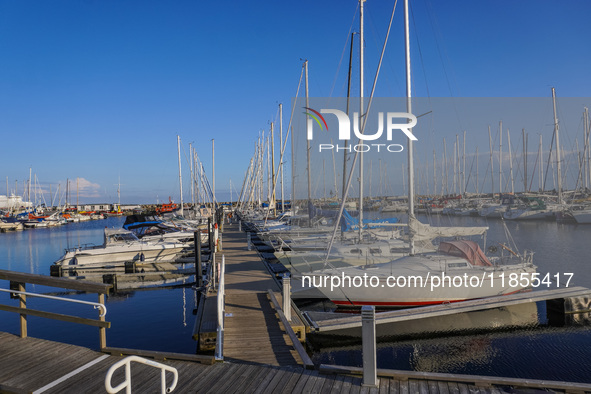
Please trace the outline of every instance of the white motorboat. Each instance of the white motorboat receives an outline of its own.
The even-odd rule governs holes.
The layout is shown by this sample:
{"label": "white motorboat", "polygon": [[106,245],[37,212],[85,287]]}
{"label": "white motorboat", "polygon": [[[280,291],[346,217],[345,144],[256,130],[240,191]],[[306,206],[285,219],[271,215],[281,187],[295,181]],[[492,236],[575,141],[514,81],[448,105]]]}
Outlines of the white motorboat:
{"label": "white motorboat", "polygon": [[144,241],[140,240],[130,231],[123,229],[111,229],[105,228],[104,233],[104,244],[99,246],[90,246],[70,249],[54,264],[58,265],[93,265],[97,266],[115,263],[122,263],[130,261],[152,261],[170,259],[183,250],[186,245],[182,243],[172,242],[162,242]]}

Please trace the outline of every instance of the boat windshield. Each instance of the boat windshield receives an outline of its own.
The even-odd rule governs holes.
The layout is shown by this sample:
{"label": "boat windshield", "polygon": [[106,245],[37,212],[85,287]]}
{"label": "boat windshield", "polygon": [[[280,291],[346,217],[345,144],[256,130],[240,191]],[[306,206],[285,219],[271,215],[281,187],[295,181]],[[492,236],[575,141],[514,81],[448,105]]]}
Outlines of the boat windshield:
{"label": "boat windshield", "polygon": [[110,236],[109,238],[109,242],[117,242],[136,241],[137,237],[133,234],[129,233],[122,233],[120,234],[115,234]]}

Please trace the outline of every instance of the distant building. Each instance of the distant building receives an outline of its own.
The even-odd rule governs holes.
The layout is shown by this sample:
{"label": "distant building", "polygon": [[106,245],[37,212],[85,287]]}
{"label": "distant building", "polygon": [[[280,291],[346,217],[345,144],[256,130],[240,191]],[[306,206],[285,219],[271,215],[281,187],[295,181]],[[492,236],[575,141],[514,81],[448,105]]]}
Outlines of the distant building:
{"label": "distant building", "polygon": [[[119,204],[103,203],[95,203],[93,204],[80,204],[76,206],[78,211],[88,211],[109,212],[117,212]],[[141,209],[141,205],[135,204],[120,204],[120,211],[131,211],[137,209]]]}
{"label": "distant building", "polygon": [[80,204],[76,206],[77,211],[93,211],[104,212],[111,211],[113,206],[113,204],[105,203],[98,203],[94,204]]}

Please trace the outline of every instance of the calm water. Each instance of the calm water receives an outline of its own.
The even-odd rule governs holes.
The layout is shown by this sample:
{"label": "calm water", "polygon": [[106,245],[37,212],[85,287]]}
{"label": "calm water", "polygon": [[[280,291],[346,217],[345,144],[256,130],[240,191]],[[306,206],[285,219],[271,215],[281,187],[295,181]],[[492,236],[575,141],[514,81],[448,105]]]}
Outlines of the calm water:
{"label": "calm water", "polygon": [[[108,309],[106,320],[112,323],[111,328],[107,330],[107,345],[113,347],[121,347],[195,354],[196,342],[191,338],[194,321],[195,295],[192,288],[182,288],[132,291],[118,294],[107,298],[106,305]],[[104,227],[121,227],[123,218],[108,218],[104,220],[70,224],[53,228],[28,230],[20,232],[0,233],[0,268],[29,273],[49,275],[49,266],[62,255],[65,248],[89,243],[102,244]],[[28,331],[30,336],[60,341],[98,349],[98,328],[28,316]],[[56,312],[97,319],[97,313],[91,306],[27,297],[27,308]],[[96,294],[67,294],[61,289],[32,285],[27,285],[27,291],[62,295],[82,300],[97,302],[98,298]],[[0,311],[0,331],[19,334],[19,320],[17,314]],[[8,293],[0,293],[0,303],[17,305],[14,300],[9,300]],[[7,282],[3,281],[2,288],[8,288]]]}
{"label": "calm water", "polygon": [[[547,324],[545,302],[507,309],[475,313],[454,318],[453,322],[441,320],[425,321],[395,328],[400,335],[382,340],[378,345],[378,366],[382,368],[505,376],[586,382],[591,384],[591,327],[585,323],[558,326]],[[191,338],[194,321],[195,295],[191,287],[127,292],[107,299],[107,320],[113,323],[107,334],[107,346],[189,353],[195,353],[196,344]],[[590,250],[587,246],[591,241],[591,227],[549,222],[507,222],[508,227],[519,249],[527,248],[535,251],[534,261],[540,273],[574,273],[571,285],[591,287]],[[105,220],[74,224],[53,228],[0,234],[0,268],[31,273],[49,274],[49,266],[62,255],[64,248],[87,243],[102,243],[103,227],[121,227],[122,218],[110,218]],[[98,328],[38,318],[29,317],[29,336],[98,348]],[[330,339],[312,346],[314,362],[361,366],[360,344],[345,345]],[[504,231],[500,221],[477,218],[445,217],[434,216],[430,220],[433,225],[488,225],[487,245],[497,241],[505,242]],[[28,297],[27,307],[96,319],[97,313],[92,307]],[[0,330],[18,334],[18,315],[0,311]],[[54,293],[60,289],[29,285],[27,291]],[[67,296],[96,302],[96,295],[75,294]],[[6,293],[0,293],[0,302],[17,305]],[[443,328],[443,333],[430,333],[433,327]],[[7,283],[3,281],[2,288],[7,288]]]}

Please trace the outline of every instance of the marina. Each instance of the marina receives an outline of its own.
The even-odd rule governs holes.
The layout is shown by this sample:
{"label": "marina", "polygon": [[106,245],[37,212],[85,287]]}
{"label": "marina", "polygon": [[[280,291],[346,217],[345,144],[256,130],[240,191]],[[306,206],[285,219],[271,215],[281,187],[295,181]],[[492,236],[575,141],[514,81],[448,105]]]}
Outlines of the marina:
{"label": "marina", "polygon": [[[588,245],[591,234],[591,100],[583,87],[589,55],[581,50],[589,31],[587,4],[448,4],[419,0],[386,3],[362,0],[339,4],[307,4],[231,2],[223,8],[209,3],[146,4],[132,0],[116,5],[90,2],[69,7],[39,3],[27,10],[17,3],[5,5],[6,62],[0,81],[11,99],[3,103],[4,154],[0,158],[6,177],[5,195],[0,195],[0,393],[156,392],[251,393],[591,393],[591,279]],[[22,155],[22,137],[38,142],[39,153]]]}
{"label": "marina", "polygon": [[[239,231],[236,223],[231,225],[226,224],[223,233],[222,249],[219,253],[224,255],[226,279],[225,301],[226,305],[224,314],[226,323],[224,335],[224,364],[228,364],[232,369],[231,377],[248,368],[249,373],[254,375],[264,372],[256,372],[258,368],[263,368],[272,380],[264,379],[258,383],[262,385],[272,384],[264,387],[276,387],[275,391],[280,392],[279,381],[289,376],[288,382],[294,380],[294,387],[308,387],[307,384],[316,384],[328,387],[340,387],[345,381],[348,388],[360,387],[363,378],[359,376],[360,370],[353,365],[336,367],[331,367],[322,361],[324,357],[313,356],[311,361],[303,361],[294,347],[292,338],[286,333],[285,328],[280,318],[276,315],[276,311],[282,310],[281,291],[280,280],[272,280],[278,276],[267,269],[270,264],[261,259],[260,253],[255,251],[254,246],[252,251],[248,251],[248,238],[246,233]],[[539,384],[547,388],[553,387],[557,390],[565,390],[566,386],[538,378],[546,383],[533,382],[537,379],[527,379],[527,383],[514,378],[499,378],[498,383],[492,376],[474,378],[476,383],[467,383],[468,377],[456,373],[446,376],[439,373],[415,375],[411,372],[393,371],[379,367],[378,372],[381,377],[380,382],[388,387],[397,387],[403,391],[413,392],[410,387],[437,387],[441,389],[442,385],[451,391],[469,389],[465,384],[475,384],[485,392],[504,392],[503,387],[521,385],[535,387]],[[184,366],[180,363],[189,361],[192,366],[195,362],[208,364],[216,362],[214,356],[196,356],[186,348],[177,353],[174,348],[169,346],[167,350],[149,350],[145,345],[131,346],[118,346],[119,342],[112,322],[111,328],[107,329],[107,345],[102,351],[113,355],[119,359],[128,354],[138,354],[144,357],[153,357],[157,360],[181,360],[172,362],[179,370],[197,368],[190,376],[185,379],[183,384],[190,384],[193,378],[193,373],[198,374],[200,369],[214,367]],[[518,304],[526,301],[535,301],[555,297],[576,297],[582,294],[589,294],[587,289],[575,287],[561,290],[528,292],[517,296],[507,296],[502,299],[495,299],[490,301],[509,308],[512,302]],[[376,321],[379,333],[380,319],[393,321],[397,320],[417,319],[424,308],[378,313]],[[415,338],[416,343],[433,341],[428,338],[423,338],[412,331],[404,333],[402,329],[397,333],[405,338]],[[456,309],[470,309],[471,302],[451,304],[443,308],[449,313],[449,308]],[[348,321],[356,321],[356,316],[340,317],[342,325],[338,324],[331,327],[348,328]],[[321,327],[313,325],[304,330],[304,337],[314,337],[314,331]],[[19,387],[10,385],[16,381],[10,380],[2,383],[9,392]],[[109,362],[105,359],[101,361],[103,376],[108,366],[114,363],[115,359]],[[474,301],[472,309],[479,310],[484,309],[482,301]],[[436,310],[441,310],[440,306],[432,306],[425,309],[434,311],[430,314],[442,314]],[[570,383],[575,389],[588,390],[584,385]],[[305,366],[307,362],[311,368],[320,368],[312,372],[306,372]],[[46,345],[51,347],[62,346],[56,343],[45,340]],[[11,314],[2,320],[18,320]],[[90,348],[96,349],[96,340],[91,340]],[[32,322],[28,331],[35,333],[35,326]],[[271,291],[276,294],[272,297],[277,299],[274,304],[270,296]],[[292,319],[294,326],[305,324]],[[479,332],[488,332],[491,328],[484,328]],[[69,282],[70,278],[55,278]],[[409,375],[400,380],[399,374]],[[516,313],[530,313],[523,309]],[[378,352],[383,345],[378,341]],[[245,340],[253,346],[244,346]],[[316,383],[303,383],[311,379]],[[260,324],[255,323],[256,319],[262,319]],[[51,338],[56,334],[42,335]],[[86,333],[92,337],[96,338],[96,334]],[[159,384],[153,378],[151,384]],[[248,330],[244,329],[245,325],[252,328]],[[111,302],[106,302],[109,310]],[[267,351],[263,350],[266,346],[270,346]],[[263,336],[266,331],[270,337]],[[293,330],[293,337],[298,338]],[[403,344],[409,339],[402,339]],[[53,231],[51,230],[35,230],[39,231]],[[510,327],[515,327],[515,321]],[[538,314],[534,309],[534,316]],[[256,312],[262,314],[257,317]],[[443,333],[444,337],[450,333]],[[264,244],[260,243],[262,250]],[[26,233],[14,233],[18,235]],[[197,347],[193,344],[193,350]],[[77,369],[75,365],[71,369]],[[244,362],[246,366],[241,367]],[[342,373],[347,375],[338,375]]]}

